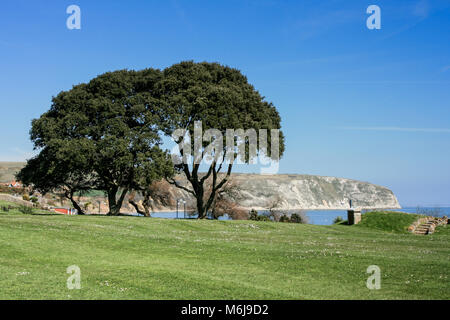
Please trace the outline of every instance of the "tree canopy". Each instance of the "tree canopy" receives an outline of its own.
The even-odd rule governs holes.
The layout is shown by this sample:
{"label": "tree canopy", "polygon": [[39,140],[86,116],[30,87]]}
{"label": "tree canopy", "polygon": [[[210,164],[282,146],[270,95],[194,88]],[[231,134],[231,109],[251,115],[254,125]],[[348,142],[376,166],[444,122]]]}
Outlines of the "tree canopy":
{"label": "tree canopy", "polygon": [[[231,173],[235,156],[227,163],[225,158],[227,152],[226,145],[227,129],[255,130],[256,133],[261,129],[269,129],[268,140],[268,147],[265,151],[258,142],[256,147],[260,153],[265,152],[267,156],[271,156],[271,129],[281,129],[281,120],[278,112],[272,103],[265,101],[264,97],[248,82],[246,77],[238,70],[215,63],[195,63],[191,61],[176,64],[164,70],[162,79],[158,85],[167,115],[168,124],[165,130],[166,134],[171,135],[178,129],[185,129],[190,137],[194,136],[196,123],[201,122],[201,128],[203,132],[209,129],[214,129],[221,133],[223,151],[221,159],[215,157],[205,174],[199,174],[200,163],[206,155],[204,151],[208,144],[208,141],[203,140],[201,145],[200,160],[193,157],[191,163],[184,161],[175,165],[177,171],[184,173],[193,188],[188,188],[178,185],[174,179],[170,181],[177,186],[184,189],[193,195],[197,201],[197,210],[200,218],[205,218],[218,192],[228,181]],[[284,139],[282,131],[277,131],[278,147],[278,156],[281,157],[284,151]],[[249,153],[250,144],[248,140],[245,140],[246,154],[244,162],[248,163],[252,160]],[[207,179],[211,179],[211,189],[208,193],[209,195],[205,200],[205,183]],[[221,179],[219,174],[223,168],[226,173]],[[180,160],[185,155],[181,147],[180,152]],[[183,143],[181,137],[176,143]]]}
{"label": "tree canopy", "polygon": [[[279,113],[273,104],[266,101],[239,70],[215,63],[196,63],[189,61],[176,64],[164,70],[148,69],[137,71],[121,70],[100,75],[89,82],[77,85],[53,98],[51,108],[38,119],[33,120],[30,135],[35,148],[41,152],[17,175],[22,181],[45,193],[54,190],[62,190],[81,214],[81,209],[72,196],[76,193],[92,189],[103,190],[108,196],[109,214],[117,216],[128,191],[140,191],[144,197],[144,203],[149,204],[151,195],[155,193],[151,186],[154,181],[164,178],[193,195],[196,200],[198,218],[205,218],[219,193],[229,180],[233,166],[239,152],[235,152],[235,142],[244,146],[244,163],[250,163],[256,155],[266,155],[277,162],[284,152],[284,140]],[[161,132],[172,137],[180,129],[194,138],[194,155],[191,160],[173,163],[169,153],[161,148]],[[172,177],[176,171],[185,174],[191,187],[181,186]],[[200,138],[199,145],[195,137],[199,128],[203,133],[213,129],[214,135]],[[200,163],[212,159],[206,173],[199,173]],[[231,131],[232,145],[230,159],[229,129],[240,131],[243,135]],[[220,141],[219,147],[208,149],[212,141]],[[181,148],[179,157],[187,159],[186,149]],[[246,133],[259,133],[258,142]],[[183,143],[183,136],[178,136],[176,143]],[[267,129],[267,137],[261,134]]]}
{"label": "tree canopy", "polygon": [[[91,176],[89,188],[104,190],[108,197],[110,215],[118,215],[124,199],[128,191],[135,189],[141,190],[142,172],[147,172],[147,179],[157,179],[172,173],[167,170],[167,163],[171,163],[168,153],[160,149],[161,141],[159,134],[161,123],[159,99],[155,95],[154,85],[161,79],[161,72],[152,68],[137,72],[124,70],[106,73],[95,78],[88,83],[75,86],[70,91],[64,91],[53,98],[50,110],[32,122],[31,137],[36,149],[40,149],[41,153],[29,162],[19,175],[24,181],[37,186],[46,180],[46,190],[57,189],[67,181],[67,176],[63,174],[56,176],[54,172],[44,168],[56,168],[60,171],[72,174],[76,172]],[[41,164],[43,170],[31,175],[26,174],[36,162],[43,162],[47,164]]]}

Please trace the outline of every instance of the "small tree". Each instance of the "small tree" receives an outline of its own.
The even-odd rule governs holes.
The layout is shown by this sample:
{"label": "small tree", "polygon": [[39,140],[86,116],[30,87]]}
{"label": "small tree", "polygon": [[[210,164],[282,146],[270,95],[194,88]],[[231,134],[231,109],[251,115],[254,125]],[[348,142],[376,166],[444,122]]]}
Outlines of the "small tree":
{"label": "small tree", "polygon": [[295,223],[307,223],[307,220],[305,215],[301,213],[292,213],[290,218],[290,222]]}
{"label": "small tree", "polygon": [[277,195],[276,195],[269,199],[268,199],[265,206],[269,212],[269,216],[272,217],[275,222],[279,221],[281,217],[282,213],[280,209],[283,203],[283,200],[281,196]]}
{"label": "small tree", "polygon": [[[240,207],[236,202],[240,196],[242,189],[238,183],[235,180],[231,179],[218,191],[216,196],[211,206],[210,211],[212,219],[217,219],[221,216],[227,214],[233,219],[241,220],[249,217],[247,211]],[[210,196],[213,189],[211,179],[208,179],[205,184],[206,191],[204,197],[206,201]]]}
{"label": "small tree", "polygon": [[249,213],[249,220],[257,220],[258,216],[258,212],[256,210],[252,209],[251,209]]}
{"label": "small tree", "polygon": [[147,217],[151,217],[151,211],[154,211],[155,207],[159,205],[167,207],[172,207],[176,205],[175,200],[170,190],[170,185],[164,180],[158,180],[160,181],[155,181],[145,188],[139,191],[143,197],[142,204],[142,210],[140,205],[136,201],[136,191],[131,192],[128,200],[130,204],[134,207],[137,212]]}
{"label": "small tree", "polygon": [[338,216],[333,220],[333,224],[337,224],[343,222],[343,218],[340,216]]}

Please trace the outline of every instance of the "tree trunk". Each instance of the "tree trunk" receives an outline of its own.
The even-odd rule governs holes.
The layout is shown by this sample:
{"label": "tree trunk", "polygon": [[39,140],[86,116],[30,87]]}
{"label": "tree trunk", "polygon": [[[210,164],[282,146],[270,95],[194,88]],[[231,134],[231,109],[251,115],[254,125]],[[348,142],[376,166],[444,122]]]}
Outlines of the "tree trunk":
{"label": "tree trunk", "polygon": [[85,213],[81,207],[78,204],[75,200],[73,196],[74,192],[75,191],[67,191],[66,190],[65,195],[71,202],[73,206],[77,211],[78,215],[85,215]]}
{"label": "tree trunk", "polygon": [[74,198],[70,199],[72,203],[72,204],[77,211],[78,213],[78,215],[85,215],[85,213],[74,199],[72,199]]}
{"label": "tree trunk", "polygon": [[118,187],[115,186],[109,190],[108,191],[108,199],[109,211],[108,215],[118,216],[120,213],[121,208],[128,189],[124,189],[119,199],[115,199],[118,191]]}
{"label": "tree trunk", "polygon": [[198,215],[198,219],[205,219],[207,214],[206,209],[204,205],[203,196],[204,196],[203,187],[202,185],[199,185],[197,189],[196,196],[197,207]]}
{"label": "tree trunk", "polygon": [[147,217],[151,217],[150,210],[151,206],[152,208],[150,196],[147,194],[145,194],[143,202],[144,212],[144,216]]}
{"label": "tree trunk", "polygon": [[130,199],[129,202],[135,209],[137,212],[138,213],[144,215],[146,217],[151,217],[151,215],[148,206],[144,205],[143,204],[144,210],[144,211],[140,209],[138,204],[133,200]]}

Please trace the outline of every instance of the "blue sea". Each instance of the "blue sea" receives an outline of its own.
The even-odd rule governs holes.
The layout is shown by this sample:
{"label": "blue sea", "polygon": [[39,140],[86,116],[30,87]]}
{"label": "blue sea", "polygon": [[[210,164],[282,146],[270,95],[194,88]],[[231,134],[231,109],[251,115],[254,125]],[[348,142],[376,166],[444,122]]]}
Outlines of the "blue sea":
{"label": "blue sea", "polygon": [[[308,223],[316,225],[329,225],[333,224],[334,219],[339,216],[346,220],[347,218],[347,210],[307,210],[306,214],[308,218]],[[450,207],[405,207],[401,209],[393,209],[388,211],[395,211],[411,213],[429,214],[434,213],[438,213],[438,216],[450,216]],[[173,219],[177,219],[177,212],[158,212],[156,213],[152,213],[152,217]],[[182,211],[178,213],[178,218],[185,218]],[[220,220],[227,220],[231,219],[227,216],[218,218]]]}

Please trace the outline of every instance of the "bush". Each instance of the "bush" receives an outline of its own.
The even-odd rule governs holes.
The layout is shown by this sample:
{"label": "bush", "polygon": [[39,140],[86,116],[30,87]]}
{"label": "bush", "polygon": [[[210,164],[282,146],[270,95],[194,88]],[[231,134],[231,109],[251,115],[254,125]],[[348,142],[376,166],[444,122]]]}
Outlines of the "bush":
{"label": "bush", "polygon": [[34,208],[30,207],[24,205],[20,205],[18,209],[21,213],[26,214],[31,214],[33,213],[33,209]]}
{"label": "bush", "polygon": [[271,219],[267,216],[263,215],[259,215],[256,217],[256,221],[271,221]]}
{"label": "bush", "polygon": [[306,219],[299,214],[295,213],[294,212],[291,216],[290,221],[292,223],[306,223]]}
{"label": "bush", "polygon": [[30,199],[32,203],[37,204],[38,200],[39,199],[35,196],[32,196],[34,197],[30,197],[32,198]]}
{"label": "bush", "polygon": [[333,221],[334,224],[337,224],[343,222],[343,218],[341,216],[337,216]]}
{"label": "bush", "polygon": [[257,211],[253,209],[252,209],[249,214],[250,217],[249,218],[250,220],[259,221],[273,221],[266,215],[259,215]]}
{"label": "bush", "polygon": [[88,211],[90,206],[92,206],[92,203],[90,202],[86,202],[84,205],[84,210],[87,212]]}
{"label": "bush", "polygon": [[279,222],[290,222],[290,218],[285,214],[284,214],[280,217]]}
{"label": "bush", "polygon": [[249,220],[257,220],[258,214],[258,212],[256,210],[252,209],[249,214]]}
{"label": "bush", "polygon": [[28,194],[23,194],[22,199],[26,201],[30,201],[30,198]]}

